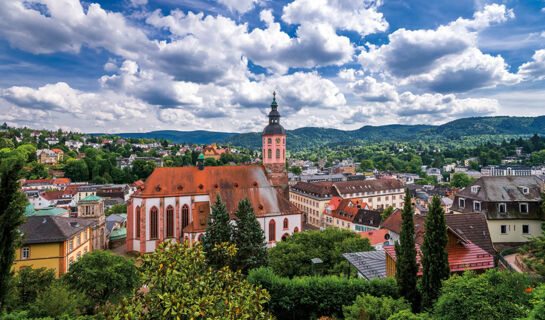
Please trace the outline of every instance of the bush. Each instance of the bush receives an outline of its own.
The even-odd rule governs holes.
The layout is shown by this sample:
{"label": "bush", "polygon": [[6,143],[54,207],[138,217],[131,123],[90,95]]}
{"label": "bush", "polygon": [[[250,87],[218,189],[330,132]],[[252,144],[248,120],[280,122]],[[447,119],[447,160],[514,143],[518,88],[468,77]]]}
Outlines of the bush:
{"label": "bush", "polygon": [[342,319],[342,311],[343,305],[351,305],[360,294],[369,294],[375,296],[388,296],[398,298],[396,282],[393,278],[369,281],[361,278],[347,278],[335,276],[317,277],[297,277],[292,279],[280,277],[268,268],[261,268],[250,271],[247,281],[257,286],[261,286],[270,293],[271,299],[266,308],[280,320],[285,319],[309,319],[324,316],[329,316]]}
{"label": "bush", "polygon": [[413,313],[409,310],[403,310],[389,317],[387,320],[430,320],[432,319],[429,314],[425,313],[415,314]]}
{"label": "bush", "polygon": [[529,315],[529,320],[545,320],[545,284],[542,284],[531,291],[532,295],[531,302],[534,305],[532,310]]}
{"label": "bush", "polygon": [[390,297],[375,297],[368,294],[357,297],[353,305],[343,307],[343,312],[346,320],[386,320],[391,316],[403,310],[410,310],[411,307],[404,298],[394,299]]}
{"label": "bush", "polygon": [[504,271],[490,270],[483,274],[477,275],[472,272],[466,272],[461,276],[455,275],[443,283],[441,294],[434,308],[434,318],[447,320],[454,319],[480,320],[481,319],[493,320],[512,319],[524,317],[531,306],[530,302],[531,294],[525,291],[532,284],[526,275]]}
{"label": "bush", "polygon": [[58,281],[43,292],[39,293],[34,304],[30,308],[30,314],[36,317],[45,316],[54,317],[55,319],[59,319],[64,316],[66,318],[75,316],[84,308],[85,298],[83,294],[69,289],[63,286],[61,282]]}

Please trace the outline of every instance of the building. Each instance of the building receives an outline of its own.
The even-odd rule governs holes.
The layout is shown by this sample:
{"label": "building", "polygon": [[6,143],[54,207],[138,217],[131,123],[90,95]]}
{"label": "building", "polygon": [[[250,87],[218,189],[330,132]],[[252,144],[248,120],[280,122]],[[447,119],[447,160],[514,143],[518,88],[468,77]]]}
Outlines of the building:
{"label": "building", "polygon": [[489,165],[491,166],[486,166],[481,169],[481,174],[484,176],[530,176],[532,173],[531,167],[526,166],[522,165]]}
{"label": "building", "polygon": [[128,200],[129,198],[130,189],[128,185],[124,184],[108,184],[104,185],[97,186],[96,195],[100,197],[111,199],[120,199],[124,202]]}
{"label": "building", "polygon": [[323,213],[333,196],[336,195],[332,182],[319,182],[315,183],[299,182],[290,188],[289,193],[290,202],[294,204],[297,208],[303,212],[303,221],[317,228],[324,227],[325,222],[323,217]]}
{"label": "building", "polygon": [[332,226],[357,232],[373,230],[378,229],[381,221],[381,212],[370,210],[369,206],[358,199],[344,199],[337,197],[332,198],[323,214],[324,220],[324,226]]}
{"label": "building", "polygon": [[55,145],[59,143],[59,139],[57,137],[51,136],[53,137],[48,137],[45,139],[48,144],[51,145]]}
{"label": "building", "polygon": [[136,160],[152,161],[155,163],[156,167],[162,167],[163,165],[163,160],[162,158],[150,157],[139,157],[135,154],[133,154],[127,158],[117,158],[117,164],[118,168],[122,169],[126,167],[132,168],[133,161]]}
{"label": "building", "polygon": [[302,230],[302,212],[289,202],[287,195],[287,173],[285,169],[285,131],[279,122],[280,115],[277,110],[277,105],[274,98],[269,116],[269,125],[263,130],[264,153],[262,166],[224,166],[204,167],[204,155],[199,158],[199,167],[174,167],[156,168],[144,183],[132,196],[128,205],[126,250],[144,253],[153,252],[161,241],[177,241],[186,240],[192,244],[201,239],[205,232],[212,205],[219,194],[231,216],[236,209],[239,201],[247,197],[252,204],[258,221],[263,229],[269,247],[289,235]]}
{"label": "building", "polygon": [[62,159],[62,150],[58,149],[53,149],[56,150],[60,150],[61,152],[59,153],[49,149],[38,149],[36,152],[37,157],[37,161],[40,163],[50,165],[55,165]]}
{"label": "building", "polygon": [[377,250],[382,250],[384,246],[390,245],[393,244],[391,237],[388,230],[386,229],[378,229],[376,230],[375,230],[359,232],[358,233],[362,238],[366,238],[369,239],[371,246],[372,246]]}
{"label": "building", "polygon": [[486,217],[492,240],[495,246],[499,245],[503,246],[518,245],[527,242],[530,237],[540,236],[541,232],[541,224],[545,219],[544,213],[540,207],[542,200],[541,196],[544,191],[544,182],[535,176],[484,176],[456,194],[452,207],[453,213],[480,213]]}
{"label": "building", "polygon": [[24,234],[22,246],[16,251],[16,255],[12,270],[17,271],[24,267],[40,268],[43,267],[50,269],[54,269],[57,278],[66,273],[72,263],[78,260],[84,255],[93,250],[90,240],[91,230],[96,222],[92,220],[79,219],[66,217],[50,216],[29,216],[24,224],[20,226],[19,230]]}
{"label": "building", "polygon": [[83,146],[83,142],[75,140],[68,140],[66,141],[65,142],[65,146],[69,148],[71,150],[78,150]]}
{"label": "building", "polygon": [[80,186],[77,190],[76,197],[77,202],[78,202],[85,198],[89,196],[96,196],[97,188],[99,186],[93,185],[82,185],[84,186]]}
{"label": "building", "polygon": [[204,156],[205,160],[207,158],[212,158],[216,160],[216,161],[220,159],[222,154],[230,152],[226,149],[222,149],[218,148],[217,147],[216,143],[211,143],[211,145],[209,146],[204,147],[202,152]]}
{"label": "building", "polygon": [[25,191],[26,190],[63,190],[67,188],[71,183],[70,179],[66,178],[54,178],[50,179],[45,179],[23,180],[21,190]]}
{"label": "building", "polygon": [[93,226],[91,234],[91,241],[93,249],[105,249],[107,244],[106,231],[106,225],[104,209],[104,199],[100,197],[91,195],[83,199],[78,202],[78,209],[77,218],[83,219],[92,220],[96,222]]}

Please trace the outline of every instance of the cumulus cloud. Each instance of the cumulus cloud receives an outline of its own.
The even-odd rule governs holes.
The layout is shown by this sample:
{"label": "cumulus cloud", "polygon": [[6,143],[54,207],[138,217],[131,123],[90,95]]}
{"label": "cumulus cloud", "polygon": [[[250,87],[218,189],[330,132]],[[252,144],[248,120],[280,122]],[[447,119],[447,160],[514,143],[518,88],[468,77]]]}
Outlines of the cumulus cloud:
{"label": "cumulus cloud", "polygon": [[522,76],[525,80],[540,80],[545,79],[545,49],[535,51],[532,60],[523,64],[519,67],[518,74]]}
{"label": "cumulus cloud", "polygon": [[352,91],[356,95],[361,97],[368,101],[386,102],[387,101],[398,101],[398,95],[395,87],[389,83],[383,82],[377,82],[377,80],[367,75],[364,79],[355,81],[347,85]]}
{"label": "cumulus cloud", "polygon": [[388,24],[381,13],[377,11],[378,7],[383,3],[380,0],[376,1],[371,0],[359,1],[331,0],[296,0],[284,6],[283,11],[282,20],[288,23],[293,24],[309,25],[316,24],[327,24],[338,30],[350,30],[358,32],[362,36],[379,32],[383,32],[387,30]]}
{"label": "cumulus cloud", "polygon": [[483,53],[477,48],[478,32],[494,23],[500,23],[513,18],[514,14],[503,5],[492,4],[487,6],[481,11],[475,13],[473,19],[459,19],[434,30],[413,30],[399,29],[389,35],[389,43],[381,46],[368,45],[368,50],[361,51],[358,60],[364,69],[370,72],[384,72],[404,84],[413,83],[427,88],[436,92],[463,92],[477,88],[490,87],[499,84],[511,84],[520,81],[519,76],[509,73],[507,65],[501,56],[493,56]]}
{"label": "cumulus cloud", "polygon": [[258,0],[218,0],[219,3],[221,3],[227,7],[232,11],[237,11],[240,13],[245,13],[250,10],[254,8],[255,4],[258,3]]}

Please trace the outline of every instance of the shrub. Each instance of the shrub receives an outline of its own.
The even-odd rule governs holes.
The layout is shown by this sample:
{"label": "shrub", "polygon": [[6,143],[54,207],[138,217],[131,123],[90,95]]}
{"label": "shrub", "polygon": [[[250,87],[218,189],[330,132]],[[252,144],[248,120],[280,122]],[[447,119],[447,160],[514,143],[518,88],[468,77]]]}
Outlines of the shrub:
{"label": "shrub", "polygon": [[280,320],[287,319],[310,319],[322,316],[328,316],[339,318],[343,316],[342,310],[343,306],[352,304],[358,295],[367,294],[375,296],[383,296],[398,297],[395,279],[373,280],[369,281],[361,278],[347,278],[335,276],[315,277],[298,277],[291,279],[278,276],[271,270],[267,268],[260,268],[250,271],[247,281],[257,286],[261,286],[270,293],[271,299],[267,306],[268,310]]}
{"label": "shrub", "polygon": [[344,316],[346,320],[387,320],[392,315],[404,310],[410,310],[411,307],[404,298],[394,299],[390,297],[375,297],[368,294],[357,297],[353,305],[343,307]]}

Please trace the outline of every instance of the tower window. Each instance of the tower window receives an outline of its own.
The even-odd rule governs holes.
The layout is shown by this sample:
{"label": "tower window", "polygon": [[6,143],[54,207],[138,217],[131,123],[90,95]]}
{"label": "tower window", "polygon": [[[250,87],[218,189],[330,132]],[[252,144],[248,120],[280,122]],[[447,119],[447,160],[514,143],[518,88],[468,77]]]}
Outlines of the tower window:
{"label": "tower window", "polygon": [[272,157],[272,150],[270,149],[268,149],[268,158],[271,159]]}
{"label": "tower window", "polygon": [[280,159],[280,149],[276,149],[276,158],[279,159]]}
{"label": "tower window", "polygon": [[268,142],[269,144],[272,143],[272,139],[270,138],[268,138]]}

